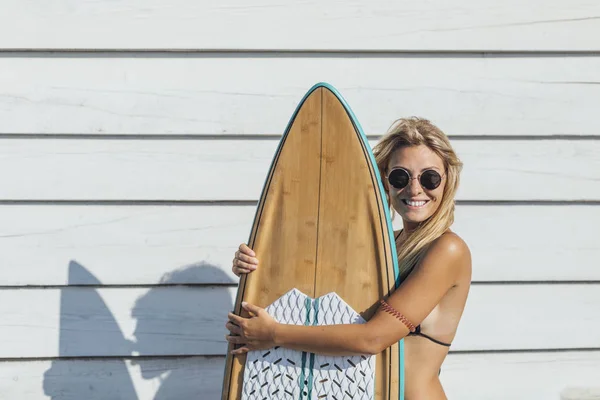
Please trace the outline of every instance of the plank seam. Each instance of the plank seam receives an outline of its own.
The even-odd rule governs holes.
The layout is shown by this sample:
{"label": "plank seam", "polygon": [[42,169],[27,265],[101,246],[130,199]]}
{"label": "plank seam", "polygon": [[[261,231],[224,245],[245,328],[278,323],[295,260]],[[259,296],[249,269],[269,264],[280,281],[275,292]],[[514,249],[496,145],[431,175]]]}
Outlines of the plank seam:
{"label": "plank seam", "polygon": [[23,357],[19,358],[13,357],[0,357],[0,362],[28,362],[51,361],[100,361],[105,360],[107,361],[116,360],[120,361],[125,360],[159,360],[163,359],[167,360],[176,359],[188,359],[199,358],[209,360],[213,359],[217,360],[225,359],[225,355],[160,355],[152,356],[148,355],[144,356],[140,356],[122,355],[124,356],[115,355],[113,356],[68,356],[46,357]]}
{"label": "plank seam", "polygon": [[521,349],[487,350],[458,350],[450,351],[449,354],[453,354],[457,355],[462,354],[503,354],[526,353],[555,353],[578,352],[600,352],[600,348],[562,348],[550,349],[546,348],[544,349]]}
{"label": "plank seam", "polygon": [[[120,200],[90,199],[77,199],[73,200],[53,199],[0,199],[0,206],[4,205],[8,206],[13,205],[28,205],[35,206],[44,205],[67,206],[247,206],[256,207],[260,200],[231,200],[225,199],[203,200],[146,200],[142,199]],[[538,206],[596,206],[600,205],[600,200],[493,200],[472,200],[467,199],[455,201],[457,205],[462,206],[468,205],[485,206],[511,205]]]}
{"label": "plank seam", "polygon": [[545,281],[533,280],[531,281],[473,281],[471,285],[478,285],[482,286],[489,285],[550,285],[595,285],[600,284],[600,280],[566,280],[562,281],[558,280],[551,280]]}
{"label": "plank seam", "polygon": [[[238,283],[183,283],[179,284],[115,284],[93,285],[78,284],[74,285],[1,285],[0,290],[33,290],[56,289],[73,289],[77,288],[92,289],[144,289],[167,288],[232,288],[234,289],[238,287]],[[472,286],[493,286],[514,285],[512,286],[535,285],[600,285],[600,280],[569,280],[561,281],[553,280],[551,281],[471,281]]]}
{"label": "plank seam", "polygon": [[439,58],[451,56],[459,58],[477,58],[481,57],[494,58],[525,57],[555,57],[559,56],[568,57],[593,57],[600,56],[600,49],[594,50],[574,50],[570,49],[534,50],[467,49],[459,50],[429,49],[416,50],[390,49],[326,49],[315,49],[307,48],[301,49],[279,48],[249,48],[245,49],[225,48],[124,48],[120,49],[110,48],[0,48],[0,57],[20,57],[27,56],[51,58],[59,58],[88,57],[92,55],[106,57],[136,57],[142,55],[149,58],[159,58],[176,56],[199,57],[223,57],[240,58],[249,56],[275,58],[293,58],[323,56],[328,57],[408,57]]}
{"label": "plank seam", "polygon": [[[23,357],[19,358],[13,357],[0,357],[0,362],[25,362],[48,361],[73,361],[132,360],[189,359],[193,358],[212,359],[225,360],[226,354],[221,355],[161,355],[133,356],[129,355],[99,356],[68,356],[46,357]],[[449,351],[450,355],[505,354],[509,354],[562,353],[600,353],[600,348],[557,348],[555,349],[517,349],[495,350],[453,350]]]}
{"label": "plank seam", "polygon": [[[6,139],[49,140],[47,139],[60,140],[119,140],[123,141],[138,140],[156,141],[197,140],[230,141],[234,140],[255,141],[268,141],[281,140],[284,135],[278,134],[254,134],[232,133],[222,134],[202,133],[180,134],[168,134],[160,133],[154,134],[148,133],[144,134],[132,133],[114,134],[101,133],[97,134],[85,133],[17,133],[5,132],[0,134],[0,139]],[[483,134],[475,135],[456,135],[448,134],[449,140],[472,141],[540,141],[555,140],[568,141],[595,140],[600,140],[600,135],[594,134],[562,134],[518,135],[501,135],[493,134],[487,135]],[[369,134],[364,136],[369,140],[378,140],[384,135],[378,134]]]}
{"label": "plank seam", "polygon": [[25,285],[21,286],[17,285],[0,285],[0,290],[12,290],[16,289],[23,290],[34,290],[57,289],[69,289],[73,288],[96,289],[144,289],[167,288],[238,288],[238,283],[178,283],[176,284],[105,284],[101,285],[95,284],[85,285],[87,284],[63,285]]}

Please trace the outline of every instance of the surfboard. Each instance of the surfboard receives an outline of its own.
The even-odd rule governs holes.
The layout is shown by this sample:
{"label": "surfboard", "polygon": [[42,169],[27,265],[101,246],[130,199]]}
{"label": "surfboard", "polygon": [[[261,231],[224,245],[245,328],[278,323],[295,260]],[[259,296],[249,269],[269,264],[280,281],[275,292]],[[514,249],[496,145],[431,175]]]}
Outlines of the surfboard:
{"label": "surfboard", "polygon": [[[234,314],[248,316],[240,307],[243,300],[264,308],[279,322],[291,324],[320,325],[347,323],[365,323],[377,309],[379,300],[390,293],[398,282],[398,267],[389,208],[382,183],[369,143],[351,109],[338,91],[329,84],[319,83],[309,89],[296,108],[281,139],[265,181],[248,242],[260,261],[260,266],[255,272],[241,277],[235,303]],[[379,354],[347,357],[332,357],[281,348],[250,352],[240,356],[229,354],[233,347],[229,344],[221,400],[306,399],[362,399],[391,400],[403,399],[403,340]]]}

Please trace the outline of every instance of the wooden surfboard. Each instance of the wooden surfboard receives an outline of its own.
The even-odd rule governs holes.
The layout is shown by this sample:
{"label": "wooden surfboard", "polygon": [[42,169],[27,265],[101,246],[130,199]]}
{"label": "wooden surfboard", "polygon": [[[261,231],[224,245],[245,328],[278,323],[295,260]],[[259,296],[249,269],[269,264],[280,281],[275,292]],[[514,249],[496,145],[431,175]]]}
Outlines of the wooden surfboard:
{"label": "wooden surfboard", "polygon": [[[248,243],[261,263],[256,271],[241,278],[234,310],[235,314],[247,316],[240,303],[246,301],[264,308],[277,320],[283,323],[318,325],[338,323],[361,323],[370,318],[378,307],[378,301],[393,290],[397,282],[398,270],[391,220],[383,186],[368,142],[351,110],[337,91],[328,84],[320,83],[310,89],[296,109],[281,140],[265,182]],[[403,398],[403,341],[375,356],[329,357],[277,348],[236,357],[228,353],[234,348],[229,346],[226,361],[222,400],[287,399],[360,399],[397,400]]]}

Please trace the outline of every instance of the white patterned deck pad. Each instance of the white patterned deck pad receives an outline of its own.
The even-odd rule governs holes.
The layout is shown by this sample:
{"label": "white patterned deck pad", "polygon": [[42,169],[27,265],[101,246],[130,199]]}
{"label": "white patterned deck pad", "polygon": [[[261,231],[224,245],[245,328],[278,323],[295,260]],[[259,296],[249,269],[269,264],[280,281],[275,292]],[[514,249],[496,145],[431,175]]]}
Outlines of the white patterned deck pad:
{"label": "white patterned deck pad", "polygon": [[[242,400],[292,399],[299,400],[370,400],[374,398],[374,356],[354,356],[334,357],[302,352],[277,347],[263,351],[254,351],[248,353],[244,375],[244,388],[242,394]],[[314,300],[296,289],[293,289],[265,309],[279,323],[302,325],[320,325],[364,323],[364,319],[349,306],[335,293],[331,293]]]}

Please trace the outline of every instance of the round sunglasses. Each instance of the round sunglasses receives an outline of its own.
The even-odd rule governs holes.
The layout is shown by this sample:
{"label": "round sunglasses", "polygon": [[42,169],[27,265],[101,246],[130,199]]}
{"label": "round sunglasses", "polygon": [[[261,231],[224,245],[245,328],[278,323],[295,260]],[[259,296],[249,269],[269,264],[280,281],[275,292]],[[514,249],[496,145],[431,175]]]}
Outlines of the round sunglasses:
{"label": "round sunglasses", "polygon": [[430,169],[424,171],[416,177],[411,177],[408,171],[402,168],[398,168],[392,170],[388,176],[388,180],[391,186],[397,189],[402,189],[406,187],[412,179],[417,179],[422,187],[427,190],[434,190],[441,184],[442,176],[437,171]]}

